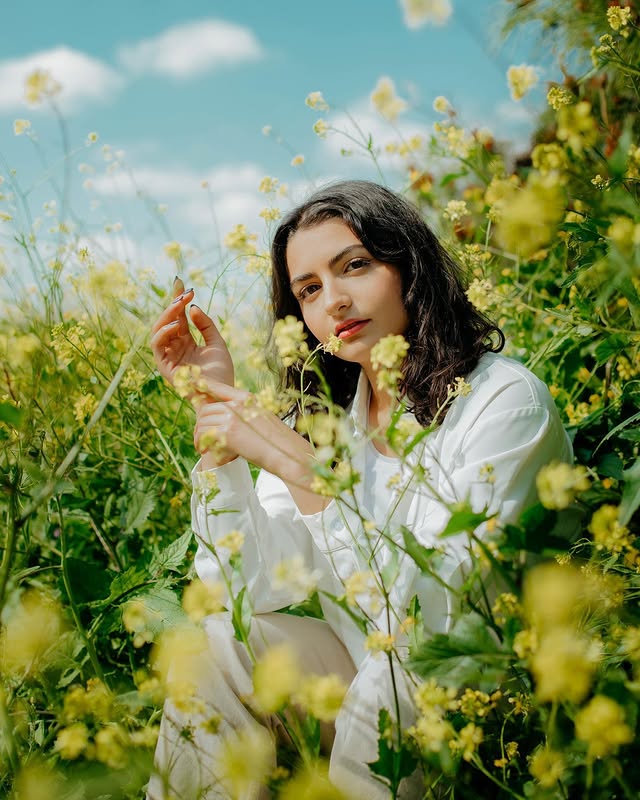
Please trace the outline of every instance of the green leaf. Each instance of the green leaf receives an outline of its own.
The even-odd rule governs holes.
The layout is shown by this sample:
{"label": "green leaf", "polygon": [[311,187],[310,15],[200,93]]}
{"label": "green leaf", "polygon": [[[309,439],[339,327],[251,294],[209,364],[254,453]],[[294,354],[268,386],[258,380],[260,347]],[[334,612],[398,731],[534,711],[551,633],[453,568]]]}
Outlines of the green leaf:
{"label": "green leaf", "polygon": [[[143,602],[145,607],[145,626],[153,635],[154,639],[167,628],[171,628],[185,621],[186,616],[176,592],[165,586],[154,586],[153,588],[140,594],[135,594],[135,599]],[[132,599],[128,597],[127,601]]]}
{"label": "green leaf", "polygon": [[625,350],[629,345],[630,337],[618,334],[614,334],[602,339],[595,348],[594,352],[598,366],[605,364],[611,357]]}
{"label": "green leaf", "polygon": [[401,531],[403,538],[405,550],[414,561],[421,571],[429,573],[432,571],[432,557],[437,552],[436,548],[428,548],[420,544],[411,530],[401,525]]}
{"label": "green leaf", "polygon": [[7,401],[0,402],[0,421],[5,423],[17,430],[21,425],[25,414],[24,410]]}
{"label": "green leaf", "polygon": [[620,508],[620,524],[627,525],[640,504],[640,458],[638,458],[632,466],[623,472],[623,476],[625,481]]}
{"label": "green leaf", "polygon": [[109,594],[112,573],[96,563],[67,556],[65,560],[65,566],[73,598],[77,603],[85,604],[97,601]]}
{"label": "green leaf", "polygon": [[239,593],[233,598],[232,615],[232,620],[235,638],[242,642],[246,641],[249,635],[251,626],[251,607],[247,593],[247,587],[243,586]]}
{"label": "green leaf", "polygon": [[183,567],[186,555],[193,538],[191,530],[190,529],[159,553],[153,556],[148,568],[151,575],[156,575],[165,571],[169,570],[177,572],[181,572]]}
{"label": "green leaf", "polygon": [[409,627],[408,634],[409,647],[414,650],[424,643],[426,639],[424,619],[419,600],[417,595],[414,594],[406,611],[406,616],[415,620],[414,624]]}
{"label": "green leaf", "polygon": [[481,524],[489,518],[485,512],[475,513],[469,504],[465,503],[463,507],[453,512],[445,528],[439,535],[440,538],[445,538],[465,531],[471,533]]}
{"label": "green leaf", "polygon": [[349,606],[345,596],[339,597],[323,590],[322,589],[322,594],[332,601],[336,605],[344,611],[351,619],[354,623],[365,635],[368,633],[367,622]]}
{"label": "green leaf", "polygon": [[417,759],[404,743],[399,746],[393,735],[393,726],[389,712],[385,709],[380,709],[378,719],[378,759],[374,762],[370,762],[368,766],[374,774],[387,780],[392,797],[396,797],[401,780],[412,774],[417,764]]}
{"label": "green leaf", "polygon": [[488,691],[500,682],[508,661],[507,657],[491,634],[486,621],[477,613],[469,613],[458,619],[449,634],[436,634],[415,648],[410,648],[410,656],[405,665],[407,669],[424,678],[433,676],[441,685],[456,687],[476,685]]}
{"label": "green leaf", "polygon": [[137,566],[132,566],[123,573],[116,575],[111,582],[109,594],[106,599],[99,601],[99,605],[107,605],[120,600],[134,592],[134,591],[143,587],[149,583],[149,576],[147,571]]}

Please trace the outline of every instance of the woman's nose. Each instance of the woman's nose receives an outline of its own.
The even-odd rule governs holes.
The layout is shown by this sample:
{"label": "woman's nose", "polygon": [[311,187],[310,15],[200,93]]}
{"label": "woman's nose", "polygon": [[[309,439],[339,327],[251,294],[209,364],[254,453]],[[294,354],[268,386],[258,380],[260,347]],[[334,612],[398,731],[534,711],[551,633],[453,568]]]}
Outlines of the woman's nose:
{"label": "woman's nose", "polygon": [[348,293],[343,288],[338,285],[325,287],[325,309],[328,314],[333,315],[337,314],[342,310],[351,306],[351,299]]}

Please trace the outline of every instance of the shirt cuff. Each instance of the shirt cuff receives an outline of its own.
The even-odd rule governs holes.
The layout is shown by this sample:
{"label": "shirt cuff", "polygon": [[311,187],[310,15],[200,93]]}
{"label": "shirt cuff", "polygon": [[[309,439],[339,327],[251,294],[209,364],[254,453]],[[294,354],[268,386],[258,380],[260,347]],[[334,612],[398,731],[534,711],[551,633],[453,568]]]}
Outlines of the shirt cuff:
{"label": "shirt cuff", "polygon": [[225,508],[237,506],[239,501],[246,503],[247,497],[253,490],[253,481],[247,461],[241,457],[237,458],[219,467],[206,470],[199,470],[200,461],[196,464],[191,473],[193,488],[196,493],[203,489],[210,490],[213,482],[212,475],[219,491],[207,505],[212,508]]}

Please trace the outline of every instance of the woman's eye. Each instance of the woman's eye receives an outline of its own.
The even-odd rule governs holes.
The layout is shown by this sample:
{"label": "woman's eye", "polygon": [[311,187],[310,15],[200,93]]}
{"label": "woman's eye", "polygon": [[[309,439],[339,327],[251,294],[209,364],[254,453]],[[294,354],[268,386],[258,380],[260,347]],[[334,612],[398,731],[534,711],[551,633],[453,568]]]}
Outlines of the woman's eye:
{"label": "woman's eye", "polygon": [[298,300],[303,300],[308,298],[318,290],[319,286],[316,284],[310,284],[303,287],[298,294]]}
{"label": "woman's eye", "polygon": [[346,266],[346,270],[356,269],[368,266],[370,262],[368,259],[360,258],[356,258],[348,262]]}

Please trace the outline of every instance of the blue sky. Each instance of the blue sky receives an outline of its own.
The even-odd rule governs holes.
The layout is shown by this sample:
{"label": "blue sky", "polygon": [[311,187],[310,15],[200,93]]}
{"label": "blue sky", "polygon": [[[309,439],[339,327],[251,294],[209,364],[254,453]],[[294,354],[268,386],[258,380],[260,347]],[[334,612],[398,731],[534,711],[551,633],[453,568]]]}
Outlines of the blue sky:
{"label": "blue sky", "polygon": [[[543,101],[544,81],[557,77],[541,67],[541,86],[518,105],[510,99],[505,74],[510,63],[537,63],[525,36],[499,46],[498,24],[503,0],[452,0],[453,13],[446,25],[408,29],[398,0],[323,0],[317,3],[249,0],[192,0],[182,3],[164,0],[113,0],[106,5],[59,0],[55,4],[38,0],[4,7],[0,51],[0,175],[11,166],[22,189],[39,185],[28,194],[34,216],[43,213],[42,206],[52,193],[42,163],[55,163],[60,157],[60,132],[54,116],[45,108],[25,106],[20,77],[38,65],[46,66],[63,87],[58,97],[74,155],[68,168],[74,185],[70,196],[76,218],[84,221],[86,236],[103,237],[106,224],[118,255],[133,262],[162,260],[162,243],[172,237],[192,247],[194,254],[211,253],[218,238],[236,222],[247,222],[258,231],[258,211],[266,202],[256,189],[262,175],[273,175],[291,186],[291,196],[297,200],[312,184],[338,176],[373,175],[370,165],[356,157],[342,158],[338,150],[349,143],[334,135],[322,141],[311,130],[319,115],[305,106],[304,99],[310,91],[321,90],[333,109],[323,117],[339,126],[348,111],[381,144],[398,136],[370,107],[369,95],[382,75],[389,76],[411,107],[397,122],[403,133],[428,132],[437,116],[431,106],[436,95],[444,95],[456,106],[465,125],[490,127],[499,138],[525,141]],[[43,154],[43,162],[28,137],[13,135],[14,119],[29,118]],[[89,148],[83,145],[90,130],[99,133],[99,142]],[[289,165],[296,152],[306,156],[303,168]],[[394,165],[387,159],[388,179],[393,182]],[[158,204],[167,209],[159,215],[148,210]],[[62,181],[61,164],[50,173]],[[203,180],[209,180],[210,195],[200,187]],[[261,132],[264,125],[273,126],[270,137]],[[136,187],[145,193],[145,202],[135,195]]]}

